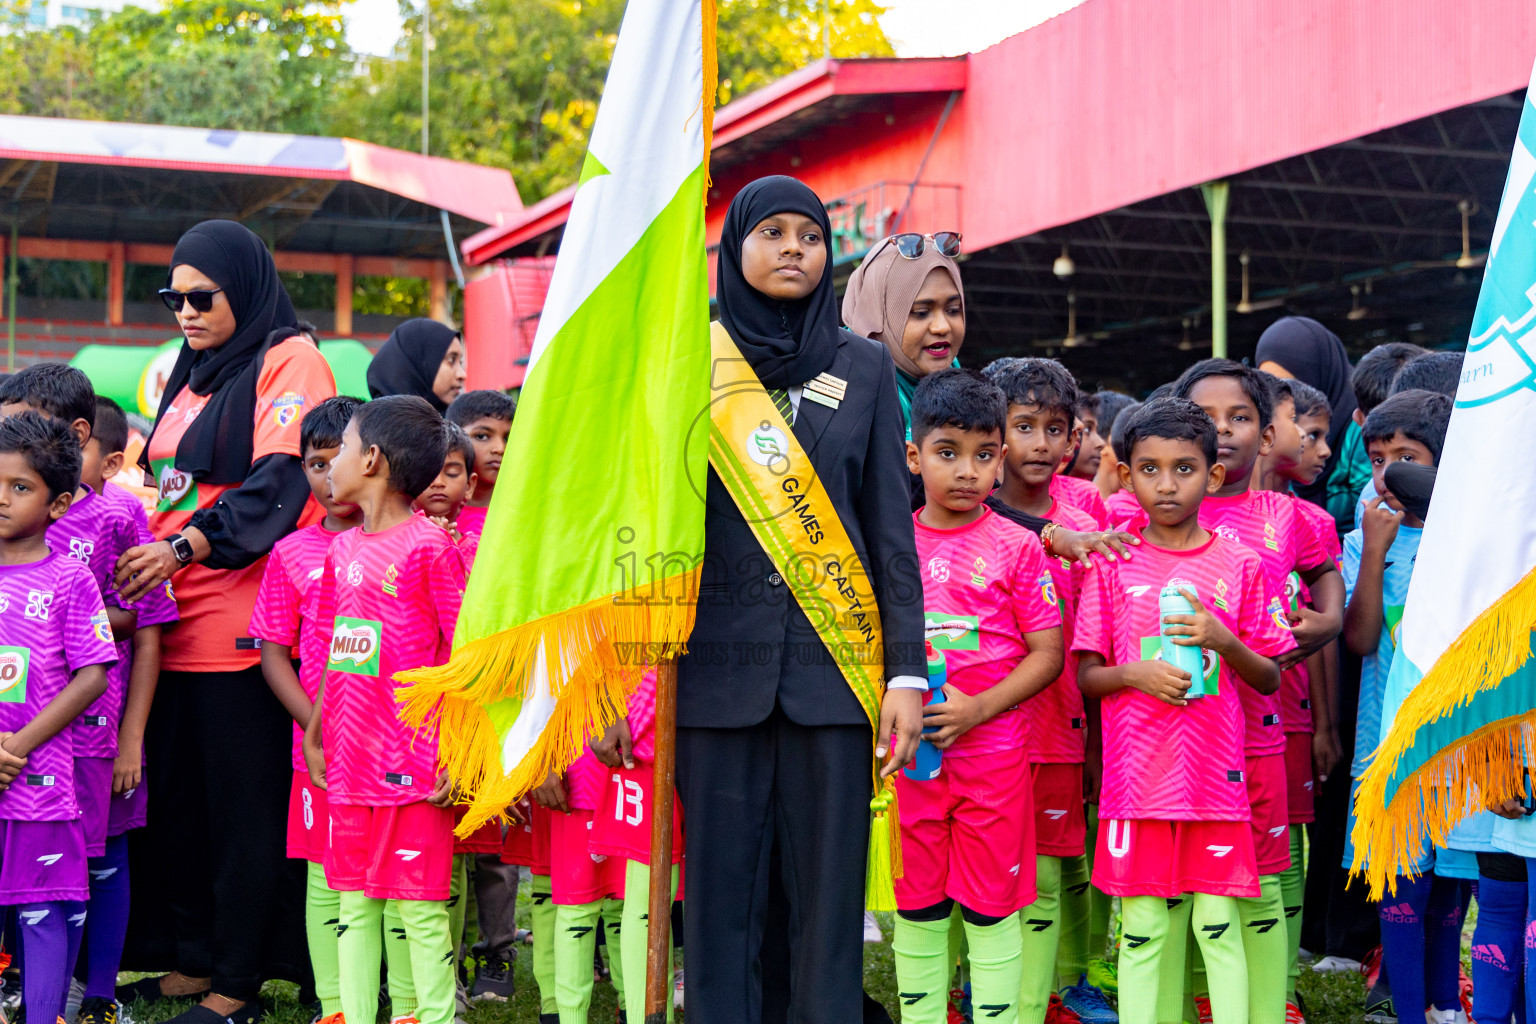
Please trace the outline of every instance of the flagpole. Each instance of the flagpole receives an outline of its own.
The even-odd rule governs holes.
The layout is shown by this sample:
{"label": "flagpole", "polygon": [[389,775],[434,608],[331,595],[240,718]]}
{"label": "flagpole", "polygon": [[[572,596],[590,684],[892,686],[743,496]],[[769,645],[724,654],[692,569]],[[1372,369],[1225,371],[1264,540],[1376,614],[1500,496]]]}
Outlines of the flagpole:
{"label": "flagpole", "polygon": [[645,1024],[665,1024],[669,1005],[671,978],[670,964],[672,891],[673,832],[676,752],[676,701],[677,665],[675,657],[666,657],[658,664],[655,694],[654,749],[649,877],[648,936],[645,1006]]}

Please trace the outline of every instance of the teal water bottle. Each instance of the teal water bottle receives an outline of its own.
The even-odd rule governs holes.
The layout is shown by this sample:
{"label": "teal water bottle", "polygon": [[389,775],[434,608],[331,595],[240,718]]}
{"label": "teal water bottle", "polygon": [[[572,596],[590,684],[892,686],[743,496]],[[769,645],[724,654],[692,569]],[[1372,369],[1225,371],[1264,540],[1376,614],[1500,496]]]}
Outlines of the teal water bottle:
{"label": "teal water bottle", "polygon": [[[914,781],[931,781],[940,775],[942,764],[942,751],[927,740],[921,739],[913,762],[904,769],[905,776]],[[944,702],[945,696],[942,689],[947,679],[947,670],[943,653],[925,641],[929,679],[929,687],[925,701],[925,706]],[[938,729],[929,727],[923,730],[925,736],[934,733]]]}
{"label": "teal water bottle", "polygon": [[1181,579],[1173,579],[1161,591],[1159,597],[1159,613],[1161,640],[1161,658],[1169,664],[1190,674],[1193,683],[1185,695],[1187,699],[1205,696],[1202,648],[1175,644],[1167,632],[1167,626],[1162,624],[1162,618],[1171,615],[1194,615],[1194,609],[1190,601],[1179,591],[1186,590],[1199,597],[1194,584]]}

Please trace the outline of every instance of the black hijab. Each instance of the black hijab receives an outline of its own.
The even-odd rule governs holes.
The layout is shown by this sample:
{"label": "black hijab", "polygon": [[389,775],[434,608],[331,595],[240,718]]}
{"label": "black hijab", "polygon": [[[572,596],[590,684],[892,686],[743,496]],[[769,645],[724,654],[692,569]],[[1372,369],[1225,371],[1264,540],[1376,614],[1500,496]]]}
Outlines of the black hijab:
{"label": "black hijab", "polygon": [[1257,365],[1271,360],[1283,367],[1294,377],[1318,389],[1327,397],[1331,408],[1328,442],[1332,453],[1323,473],[1313,485],[1297,491],[1311,500],[1313,491],[1320,496],[1327,480],[1341,455],[1342,442],[1357,406],[1351,384],[1352,368],[1345,349],[1337,335],[1312,318],[1292,316],[1282,318],[1269,326],[1259,337],[1255,358]]}
{"label": "black hijab", "polygon": [[[158,428],[167,410],[185,386],[198,395],[211,396],[202,411],[188,427],[177,447],[174,467],[207,484],[239,484],[249,474],[254,448],[254,424],[257,384],[264,356],[270,346],[296,334],[296,313],[276,271],[272,257],[260,238],[238,223],[226,219],[200,222],[182,236],[175,247],[166,283],[177,266],[190,265],[221,287],[236,320],[236,332],[220,347],[199,352],[184,342],[161,398],[154,429]],[[148,442],[140,464],[148,469]]]}
{"label": "black hijab", "polygon": [[415,395],[428,401],[441,414],[447,407],[433,389],[438,372],[449,348],[458,335],[457,331],[437,321],[426,318],[413,318],[396,327],[374,357],[366,373],[367,384],[372,399],[393,395]]}
{"label": "black hijab", "polygon": [[742,246],[749,233],[762,221],[779,213],[797,213],[815,220],[821,227],[824,243],[830,246],[830,223],[823,204],[813,191],[792,176],[769,176],[750,183],[732,201],[722,230],[717,277],[717,298],[719,318],[766,388],[783,388],[802,384],[829,368],[835,357],[840,326],[830,258],[816,289],[805,299],[785,303],[768,297],[747,283],[742,273]]}

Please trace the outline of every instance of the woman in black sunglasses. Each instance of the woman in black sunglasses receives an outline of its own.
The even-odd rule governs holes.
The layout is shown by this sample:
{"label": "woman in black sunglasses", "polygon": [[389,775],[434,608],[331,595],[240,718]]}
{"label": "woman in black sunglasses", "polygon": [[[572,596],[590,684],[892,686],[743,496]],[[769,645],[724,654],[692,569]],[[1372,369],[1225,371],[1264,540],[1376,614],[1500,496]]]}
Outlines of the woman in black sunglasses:
{"label": "woman in black sunglasses", "polygon": [[250,1024],[261,1014],[258,987],[269,976],[303,979],[282,965],[305,965],[303,874],[291,871],[284,845],[290,783],[291,720],[263,679],[249,624],[267,553],[301,523],[318,519],[301,459],[300,426],[304,413],[337,392],[329,367],[314,345],[298,335],[294,310],[264,243],[249,230],[232,221],[207,221],[186,232],[175,248],[163,297],[185,335],[141,463],[158,485],[159,503],[149,522],[159,540],[127,550],[117,565],[116,584],[126,602],[172,580],[182,621],[164,634],[159,685],[145,740],[150,791],[156,804],[143,845],[148,854],[134,864],[134,919],[145,924],[130,958],[175,967],[170,974],[137,982],[123,999],[196,996],[202,1002],[174,1019],[180,1024]]}

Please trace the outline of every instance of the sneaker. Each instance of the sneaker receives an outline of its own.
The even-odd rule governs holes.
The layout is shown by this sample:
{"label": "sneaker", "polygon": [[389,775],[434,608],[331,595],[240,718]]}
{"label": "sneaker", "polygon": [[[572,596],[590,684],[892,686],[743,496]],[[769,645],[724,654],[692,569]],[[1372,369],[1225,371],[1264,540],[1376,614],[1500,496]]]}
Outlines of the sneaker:
{"label": "sneaker", "polygon": [[1058,993],[1051,993],[1044,1018],[1043,1024],[1081,1024],[1081,1019],[1078,1014],[1068,1007]]}
{"label": "sneaker", "polygon": [[1368,994],[1362,1019],[1369,1024],[1398,1024],[1398,1017],[1389,994],[1385,999],[1378,998],[1376,992]]}
{"label": "sneaker", "polygon": [[1464,967],[1459,967],[1459,978],[1458,991],[1461,1008],[1465,1015],[1460,1020],[1471,1016],[1473,1004],[1473,986],[1472,981],[1468,976]]}
{"label": "sneaker", "polygon": [[1311,970],[1318,973],[1342,973],[1359,972],[1362,966],[1360,961],[1338,956],[1326,956],[1312,964]]}
{"label": "sneaker", "polygon": [[1208,996],[1195,996],[1193,1001],[1195,1006],[1197,1018],[1197,1024],[1214,1024],[1214,1020],[1211,1002]]}
{"label": "sneaker", "polygon": [[407,1014],[391,1018],[390,1024],[420,1024],[419,1019],[413,1014]]}
{"label": "sneaker", "polygon": [[884,941],[884,936],[874,912],[866,910],[863,917],[863,942],[868,943],[879,943]]}
{"label": "sneaker", "polygon": [[972,1024],[960,1008],[960,1004],[966,1000],[966,993],[961,989],[954,989],[949,994],[949,1000],[947,1005],[946,1024]]}
{"label": "sneaker", "polygon": [[1468,1020],[1464,1010],[1459,1006],[1442,1010],[1432,1006],[1425,1010],[1426,1024],[1467,1024]]}
{"label": "sneaker", "polygon": [[118,1024],[119,1016],[119,1009],[115,1000],[98,997],[82,998],[75,1018],[76,1024]]}
{"label": "sneaker", "polygon": [[684,1008],[684,968],[680,966],[674,970],[673,981],[673,1005],[675,1010],[680,1011]]}
{"label": "sneaker", "polygon": [[1118,1015],[1110,1005],[1101,989],[1092,984],[1085,973],[1077,985],[1065,987],[1060,992],[1060,1001],[1064,1008],[1083,1024],[1118,1024]]}
{"label": "sneaker", "polygon": [[1298,949],[1298,961],[1311,963],[1317,959],[1317,955],[1308,949],[1302,947]]}
{"label": "sneaker", "polygon": [[1117,965],[1115,961],[1105,958],[1091,958],[1089,962],[1086,977],[1086,982],[1109,996],[1116,996],[1118,992],[1118,980]]}
{"label": "sneaker", "polygon": [[515,994],[515,984],[513,975],[512,962],[499,956],[480,960],[475,980],[469,991],[469,997],[472,1002],[489,1001],[505,1002]]}
{"label": "sneaker", "polygon": [[340,1011],[338,1011],[322,1018],[320,1024],[345,1024],[344,1014]]}
{"label": "sneaker", "polygon": [[1285,1019],[1285,1024],[1306,1024],[1306,1019],[1301,1009],[1293,1002],[1286,1002]]}

